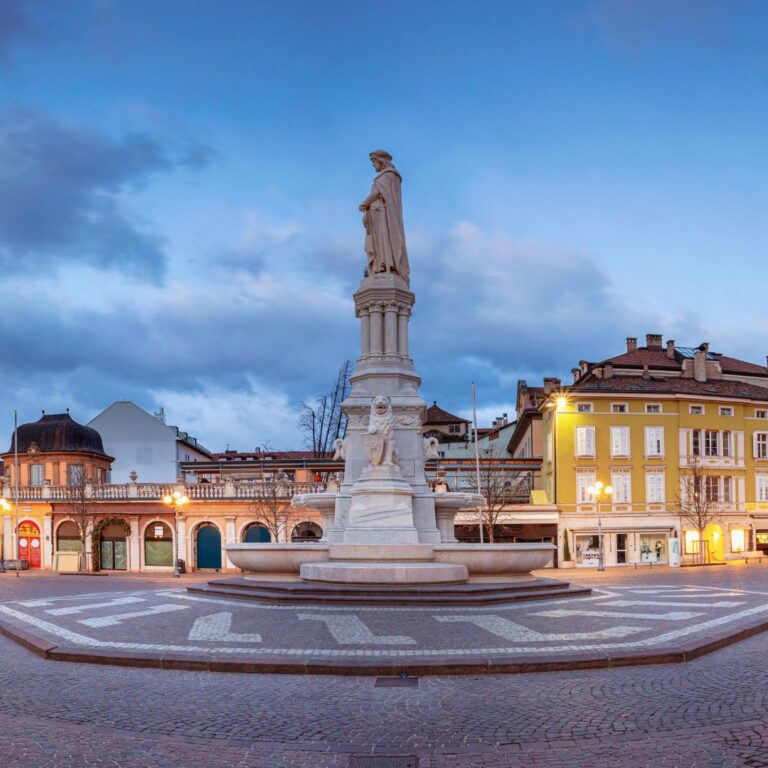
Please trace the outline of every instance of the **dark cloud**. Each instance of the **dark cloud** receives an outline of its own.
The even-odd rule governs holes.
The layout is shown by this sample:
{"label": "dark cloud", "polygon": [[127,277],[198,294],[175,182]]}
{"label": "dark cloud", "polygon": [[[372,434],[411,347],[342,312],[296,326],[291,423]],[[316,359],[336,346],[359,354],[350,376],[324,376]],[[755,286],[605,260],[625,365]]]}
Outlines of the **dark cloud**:
{"label": "dark cloud", "polygon": [[177,148],[148,134],[133,133],[116,140],[83,128],[66,125],[39,111],[25,107],[0,111],[0,268],[7,273],[22,271],[30,272],[65,262],[79,262],[99,268],[115,270],[140,278],[158,282],[163,276],[166,262],[162,237],[147,227],[136,222],[121,206],[120,194],[142,188],[154,175],[170,172],[180,166],[200,168],[208,162],[211,152],[201,143],[188,143]]}
{"label": "dark cloud", "polygon": [[22,0],[1,0],[0,5],[0,59],[4,58],[11,46],[19,40],[33,36],[33,29],[28,17],[24,14]]}
{"label": "dark cloud", "polygon": [[[347,286],[327,274],[327,250],[318,258],[308,249],[308,239],[289,226],[269,229],[281,235],[244,269],[227,255],[203,275],[185,274],[186,283],[166,292],[142,286],[108,309],[75,311],[42,301],[32,307],[27,296],[10,297],[0,318],[5,360],[14,362],[2,375],[8,391],[22,391],[29,381],[50,381],[63,388],[62,399],[77,399],[93,410],[125,396],[145,403],[158,389],[179,403],[201,404],[212,391],[220,401],[229,392],[255,414],[259,397],[285,396],[284,414],[306,397],[328,390],[342,360],[358,355],[359,332]],[[587,257],[533,244],[519,243],[463,223],[447,236],[415,244],[412,252],[413,286],[418,298],[411,326],[412,352],[424,381],[423,395],[458,411],[468,403],[471,380],[478,383],[484,402],[512,405],[517,377],[538,381],[545,375],[565,375],[580,357],[604,357],[619,350],[624,336],[668,329],[643,308],[631,309],[613,296],[606,276]],[[223,424],[218,435],[199,435],[204,442],[226,443]],[[288,418],[285,434],[293,434],[294,422]],[[254,446],[260,425],[253,424]],[[273,437],[273,443],[293,447]]]}

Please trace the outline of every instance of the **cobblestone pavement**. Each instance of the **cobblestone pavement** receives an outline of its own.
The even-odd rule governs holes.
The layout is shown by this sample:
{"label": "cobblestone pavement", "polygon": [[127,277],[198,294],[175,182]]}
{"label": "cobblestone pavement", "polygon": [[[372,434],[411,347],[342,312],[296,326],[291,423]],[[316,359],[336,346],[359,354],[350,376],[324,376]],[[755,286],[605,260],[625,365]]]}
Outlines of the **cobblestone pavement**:
{"label": "cobblestone pavement", "polygon": [[[16,599],[0,601],[0,619],[53,642],[57,647],[159,657],[169,654],[192,655],[196,658],[283,661],[385,661],[404,664],[416,660],[451,662],[501,659],[519,661],[583,658],[586,654],[619,657],[674,649],[687,642],[696,642],[768,620],[768,586],[761,566],[745,566],[712,572],[667,570],[664,574],[614,572],[607,579],[584,575],[595,582],[593,596],[468,608],[440,607],[295,606],[269,605],[188,593],[176,583],[105,577],[84,582],[33,575],[27,576]],[[36,594],[35,584],[56,586],[52,593]],[[6,598],[14,581],[4,577]]]}
{"label": "cobblestone pavement", "polygon": [[[129,768],[249,768],[258,766],[332,768],[502,766],[637,768],[644,766],[768,768],[768,635],[760,635],[686,664],[574,672],[421,678],[415,688],[377,687],[375,679],[362,677],[217,674],[70,664],[45,661],[0,637],[0,766],[6,768],[82,768],[86,766]],[[749,566],[679,572],[589,574],[577,580],[616,586],[691,585],[764,592],[768,568]],[[114,592],[132,593],[165,587],[144,579],[62,579],[41,575],[12,582],[0,576],[0,602],[31,600],[81,589],[114,599]]]}

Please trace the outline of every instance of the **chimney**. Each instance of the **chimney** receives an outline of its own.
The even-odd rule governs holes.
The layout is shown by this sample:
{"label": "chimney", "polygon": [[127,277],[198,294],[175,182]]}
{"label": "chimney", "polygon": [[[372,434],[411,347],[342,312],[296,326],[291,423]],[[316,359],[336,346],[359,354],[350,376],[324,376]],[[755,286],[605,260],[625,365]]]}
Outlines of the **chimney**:
{"label": "chimney", "polygon": [[694,379],[699,382],[706,382],[707,378],[706,367],[706,357],[708,349],[708,343],[704,343],[694,352]]}
{"label": "chimney", "polygon": [[626,337],[626,352],[632,352],[637,350],[637,337]]}
{"label": "chimney", "polygon": [[[571,370],[573,378],[573,383],[577,382],[581,375],[581,368],[576,367]],[[768,358],[767,356],[767,360],[768,362]]]}
{"label": "chimney", "polygon": [[668,358],[674,360],[675,358],[675,340],[671,339],[667,341],[666,348],[666,354]]}
{"label": "chimney", "polygon": [[551,394],[551,392],[560,387],[561,383],[560,379],[555,377],[544,377],[543,382],[544,394],[547,395]]}
{"label": "chimney", "polygon": [[584,360],[582,360],[578,362],[582,373],[586,373],[589,369],[589,365],[588,361]]}
{"label": "chimney", "polygon": [[662,334],[646,334],[646,348],[661,349],[662,347]]}

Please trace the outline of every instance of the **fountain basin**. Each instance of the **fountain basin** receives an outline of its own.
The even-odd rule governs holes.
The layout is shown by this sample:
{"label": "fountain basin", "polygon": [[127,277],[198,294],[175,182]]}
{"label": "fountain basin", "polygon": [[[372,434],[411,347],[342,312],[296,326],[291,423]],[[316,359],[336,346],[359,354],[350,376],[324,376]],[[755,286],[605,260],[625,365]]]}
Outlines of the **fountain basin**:
{"label": "fountain basin", "polygon": [[529,573],[530,571],[542,568],[548,564],[556,549],[555,544],[541,543],[490,544],[456,543],[434,545],[435,562],[465,565],[471,574]]}
{"label": "fountain basin", "polygon": [[288,544],[272,543],[240,543],[226,545],[227,556],[235,566],[247,572],[264,573],[290,573],[295,574],[299,572],[302,564],[328,561],[329,556],[328,545],[320,543],[292,543]]}

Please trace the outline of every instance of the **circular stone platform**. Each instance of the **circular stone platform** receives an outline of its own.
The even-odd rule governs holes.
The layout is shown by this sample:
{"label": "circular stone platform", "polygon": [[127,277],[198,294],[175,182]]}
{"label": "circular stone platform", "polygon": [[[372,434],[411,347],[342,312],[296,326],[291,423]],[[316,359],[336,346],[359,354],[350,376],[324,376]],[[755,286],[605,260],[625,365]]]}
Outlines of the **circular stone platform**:
{"label": "circular stone platform", "polygon": [[301,578],[309,581],[326,582],[341,584],[375,584],[386,585],[409,584],[435,584],[464,583],[468,578],[468,569],[463,565],[431,562],[363,561],[337,561],[333,561],[302,564],[300,572]]}

